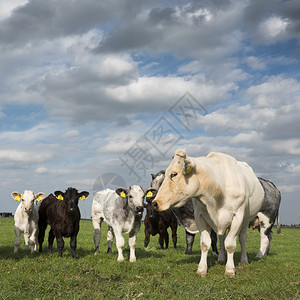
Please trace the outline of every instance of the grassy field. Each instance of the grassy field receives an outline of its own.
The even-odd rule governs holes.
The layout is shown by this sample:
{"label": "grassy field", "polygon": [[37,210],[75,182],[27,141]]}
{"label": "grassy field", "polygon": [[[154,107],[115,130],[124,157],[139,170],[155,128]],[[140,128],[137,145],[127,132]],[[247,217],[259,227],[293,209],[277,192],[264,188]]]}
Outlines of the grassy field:
{"label": "grassy field", "polygon": [[[200,257],[199,233],[195,241],[192,255],[188,256],[184,254],[185,248],[185,233],[182,228],[178,228],[178,248],[174,249],[171,242],[170,248],[166,250],[160,250],[158,242],[158,236],[152,237],[148,248],[144,249],[143,245],[144,235],[144,226],[139,233],[136,250],[137,262],[133,263],[128,262],[129,250],[127,244],[124,251],[126,262],[117,263],[117,251],[114,244],[113,254],[106,254],[106,235],[107,225],[103,225],[103,233],[100,245],[100,253],[97,257],[93,255],[93,231],[91,221],[82,219],[78,237],[77,260],[72,259],[69,244],[69,239],[65,239],[65,246],[63,258],[59,258],[55,249],[54,253],[31,254],[22,243],[18,254],[13,254],[13,242],[14,238],[13,219],[0,219],[0,299],[190,299],[300,299],[300,229],[283,228],[281,235],[274,232],[270,255],[260,260],[254,258],[259,248],[259,236],[257,231],[248,230],[248,236],[247,249],[249,261],[247,265],[239,263],[240,253],[239,245],[235,254],[236,276],[231,278],[224,275],[224,265],[219,265],[210,252],[208,259],[209,267],[208,276],[201,278],[196,272]],[[47,243],[43,244],[47,250]]]}

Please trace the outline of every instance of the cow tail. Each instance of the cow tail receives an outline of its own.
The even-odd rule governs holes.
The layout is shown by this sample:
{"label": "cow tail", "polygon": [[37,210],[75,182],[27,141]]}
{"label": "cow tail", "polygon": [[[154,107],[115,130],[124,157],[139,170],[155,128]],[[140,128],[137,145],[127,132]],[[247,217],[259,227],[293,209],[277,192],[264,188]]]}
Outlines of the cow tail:
{"label": "cow tail", "polygon": [[279,212],[278,210],[277,217],[277,232],[278,234],[281,233],[281,225],[279,219]]}

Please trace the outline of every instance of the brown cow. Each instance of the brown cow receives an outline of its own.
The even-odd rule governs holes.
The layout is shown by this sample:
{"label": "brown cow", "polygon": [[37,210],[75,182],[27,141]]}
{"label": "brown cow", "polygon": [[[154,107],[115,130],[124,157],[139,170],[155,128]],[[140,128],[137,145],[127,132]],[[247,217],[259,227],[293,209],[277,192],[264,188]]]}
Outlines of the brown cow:
{"label": "brown cow", "polygon": [[149,203],[144,205],[146,209],[146,214],[144,222],[145,228],[145,236],[144,247],[147,247],[150,241],[150,235],[154,236],[159,233],[159,243],[162,249],[164,248],[164,242],[166,250],[168,248],[169,240],[169,235],[167,229],[170,227],[172,231],[172,237],[174,248],[176,248],[177,240],[177,220],[175,216],[171,210],[163,212],[159,212],[152,206],[152,202],[158,190],[152,189],[148,189],[146,192],[146,201]]}

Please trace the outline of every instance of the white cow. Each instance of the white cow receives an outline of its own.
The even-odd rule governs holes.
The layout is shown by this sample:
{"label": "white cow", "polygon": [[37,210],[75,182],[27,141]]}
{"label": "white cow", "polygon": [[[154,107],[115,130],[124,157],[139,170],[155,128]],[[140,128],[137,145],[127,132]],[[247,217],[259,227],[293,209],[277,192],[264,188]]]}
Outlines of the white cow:
{"label": "white cow", "polygon": [[134,185],[129,188],[128,190],[121,188],[116,189],[116,191],[109,189],[102,190],[96,193],[93,199],[92,210],[92,219],[94,230],[94,234],[95,254],[99,253],[99,246],[101,234],[101,226],[103,219],[108,225],[107,239],[108,247],[108,253],[110,253],[114,235],[116,236],[116,243],[118,251],[118,261],[124,261],[123,250],[125,243],[122,233],[129,233],[130,262],[135,262],[136,258],[135,254],[136,236],[140,228],[143,209],[143,204],[145,192],[140,186]]}
{"label": "white cow", "polygon": [[[224,246],[227,252],[227,261],[225,270],[225,274],[235,276],[235,269],[233,257],[236,247],[236,239],[238,235],[241,247],[241,262],[248,263],[245,245],[246,245],[246,233],[248,224],[256,215],[262,205],[264,197],[264,191],[258,179],[251,168],[248,164],[239,162],[232,157],[222,153],[211,153],[206,157],[191,158],[186,155],[185,150],[178,150],[175,154],[172,162],[167,169],[165,178],[153,202],[156,206],[158,210],[166,210],[173,207],[179,207],[183,205],[191,198],[193,198],[195,216],[195,220],[201,236],[200,247],[201,245],[201,258],[197,272],[202,276],[207,275],[207,255],[211,245],[210,227],[221,237],[220,243],[223,237]],[[219,255],[219,262],[225,261],[225,256]],[[228,229],[228,235],[224,237]]]}
{"label": "white cow", "polygon": [[27,190],[26,189],[22,195],[18,192],[14,192],[11,194],[14,199],[19,202],[21,199],[21,201],[16,210],[14,217],[14,223],[15,221],[14,229],[15,233],[14,248],[14,252],[16,253],[21,243],[21,233],[24,233],[24,238],[26,247],[27,249],[30,244],[31,248],[31,253],[37,251],[38,237],[38,221],[39,217],[38,212],[38,206],[37,202],[41,201],[45,197],[45,193],[39,193],[35,195],[32,191]]}

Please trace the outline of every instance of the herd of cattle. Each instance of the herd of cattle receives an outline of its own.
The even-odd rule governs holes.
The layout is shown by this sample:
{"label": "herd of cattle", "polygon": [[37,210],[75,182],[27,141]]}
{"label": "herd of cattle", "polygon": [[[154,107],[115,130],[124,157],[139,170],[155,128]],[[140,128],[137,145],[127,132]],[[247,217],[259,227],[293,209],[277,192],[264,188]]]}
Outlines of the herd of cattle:
{"label": "herd of cattle", "polygon": [[[225,249],[227,253],[227,261],[224,273],[233,277],[236,273],[233,258],[236,247],[236,239],[238,235],[241,248],[241,262],[247,263],[246,244],[246,233],[249,226],[260,231],[260,249],[256,257],[260,258],[269,252],[272,235],[271,230],[277,218],[277,231],[280,232],[279,213],[279,207],[281,199],[280,192],[272,182],[261,178],[257,178],[252,169],[247,163],[238,161],[228,155],[221,153],[211,153],[205,157],[192,158],[187,156],[184,150],[178,150],[175,154],[171,163],[166,170],[152,175],[151,187],[145,191],[141,186],[133,185],[129,189],[119,188],[115,190],[107,189],[97,192],[94,196],[92,206],[92,222],[94,230],[93,236],[95,247],[95,254],[99,253],[99,246],[101,234],[101,225],[104,220],[108,226],[107,236],[108,254],[112,251],[112,244],[115,235],[118,252],[118,261],[124,261],[123,250],[125,243],[123,233],[129,234],[130,262],[136,261],[135,250],[137,234],[141,226],[143,208],[146,208],[146,215],[144,220],[145,234],[144,246],[147,247],[150,241],[150,237],[159,234],[159,243],[162,248],[168,248],[169,242],[169,235],[167,229],[171,227],[174,249],[177,244],[177,228],[178,224],[185,228],[186,234],[186,254],[191,254],[195,234],[200,232],[201,259],[197,271],[201,276],[207,275],[207,258],[208,252],[211,247],[214,254],[218,256],[218,262],[222,263],[226,261]],[[76,258],[77,235],[79,231],[80,211],[78,205],[79,200],[85,200],[90,193],[86,191],[79,192],[74,188],[68,188],[65,192],[56,191],[45,198],[44,192],[36,194],[27,190],[22,193],[12,192],[12,197],[20,203],[17,208],[14,216],[15,226],[14,252],[17,252],[21,242],[21,233],[24,233],[25,247],[31,247],[31,252],[37,251],[37,245],[41,253],[47,225],[50,225],[48,240],[48,252],[52,252],[53,242],[56,237],[57,243],[58,255],[62,256],[64,245],[63,237],[69,237],[72,257]],[[219,252],[217,246],[217,235],[219,239]]]}

